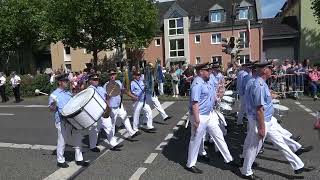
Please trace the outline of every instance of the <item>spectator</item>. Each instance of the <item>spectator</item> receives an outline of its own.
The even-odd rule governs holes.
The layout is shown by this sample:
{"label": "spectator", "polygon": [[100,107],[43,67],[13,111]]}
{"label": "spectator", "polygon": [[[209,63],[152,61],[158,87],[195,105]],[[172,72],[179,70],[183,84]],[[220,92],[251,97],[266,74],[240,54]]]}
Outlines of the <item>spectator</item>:
{"label": "spectator", "polygon": [[320,82],[319,84],[320,76],[320,72],[318,71],[316,66],[314,66],[312,71],[308,73],[310,80],[310,84],[312,96],[315,99],[313,100],[317,100],[318,98],[317,94],[320,88]]}
{"label": "spectator", "polygon": [[175,68],[172,68],[170,72],[170,74],[172,78],[172,82],[173,96],[174,97],[178,98],[179,94],[179,89],[178,87],[179,83],[179,79],[177,73],[176,75],[176,71]]}
{"label": "spectator", "polygon": [[194,71],[191,65],[192,64],[189,64],[187,69],[182,73],[182,83],[180,96],[181,95],[187,96],[188,92],[190,88],[191,83],[193,79],[194,73]]}
{"label": "spectator", "polygon": [[9,101],[9,99],[6,95],[5,90],[6,78],[3,72],[0,72],[0,93],[2,100],[3,103]]}
{"label": "spectator", "polygon": [[16,76],[16,72],[13,71],[11,74],[11,78],[10,80],[12,87],[13,92],[15,97],[15,102],[18,103],[24,100],[22,98],[21,100],[20,93],[20,87],[21,79],[17,74]]}

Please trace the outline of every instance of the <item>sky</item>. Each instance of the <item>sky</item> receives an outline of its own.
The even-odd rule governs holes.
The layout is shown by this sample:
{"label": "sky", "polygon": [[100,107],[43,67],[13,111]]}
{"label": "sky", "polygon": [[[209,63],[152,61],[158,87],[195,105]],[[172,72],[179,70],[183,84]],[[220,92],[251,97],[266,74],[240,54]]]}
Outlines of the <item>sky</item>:
{"label": "sky", "polygon": [[[261,2],[262,10],[262,14],[263,18],[267,18],[274,17],[280,9],[286,0],[260,0]],[[166,1],[171,1],[169,0],[157,0],[161,2]]]}

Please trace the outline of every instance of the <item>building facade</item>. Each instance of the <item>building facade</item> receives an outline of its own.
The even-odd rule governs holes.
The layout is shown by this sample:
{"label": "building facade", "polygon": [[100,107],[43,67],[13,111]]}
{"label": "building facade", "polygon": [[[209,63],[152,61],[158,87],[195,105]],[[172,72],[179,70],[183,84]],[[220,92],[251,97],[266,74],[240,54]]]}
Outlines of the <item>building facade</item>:
{"label": "building facade", "polygon": [[[240,49],[240,64],[244,63],[250,60],[260,60],[262,56],[263,45],[262,41],[263,33],[261,21],[261,9],[259,0],[235,0],[237,6],[233,9],[232,0],[177,0],[167,2],[157,3],[161,25],[160,23],[161,31],[144,52],[144,59],[153,63],[156,59],[160,59],[163,66],[169,66],[172,64],[196,64],[208,62],[218,62],[225,67],[231,62],[231,56],[223,52],[223,38],[228,38],[232,36],[242,38],[244,42]],[[233,13],[235,16],[234,24],[231,17]],[[248,24],[250,24],[250,32],[248,29]]]}

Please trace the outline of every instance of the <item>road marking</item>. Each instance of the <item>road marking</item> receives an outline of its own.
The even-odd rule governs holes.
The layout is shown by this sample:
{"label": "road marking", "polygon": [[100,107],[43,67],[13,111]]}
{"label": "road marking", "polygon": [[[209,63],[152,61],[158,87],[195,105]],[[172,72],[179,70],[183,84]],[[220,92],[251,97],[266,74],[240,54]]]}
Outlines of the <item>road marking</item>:
{"label": "road marking", "polygon": [[0,105],[0,108],[48,108],[48,105]]}
{"label": "road marking", "polygon": [[174,135],[173,133],[169,133],[165,138],[164,141],[170,140]]}
{"label": "road marking", "polygon": [[56,148],[56,146],[48,145],[42,145],[22,144],[8,143],[4,143],[0,142],[0,147],[10,148],[25,149],[42,150],[55,150]]}
{"label": "road marking", "polygon": [[[78,166],[73,162],[68,162],[69,168],[61,168],[57,170],[53,173],[44,179],[45,180],[52,180],[71,179],[77,176],[78,175],[88,167],[84,167]],[[103,156],[111,150],[108,149],[100,155],[95,159],[89,159],[90,164],[92,164]],[[129,135],[126,131],[126,129],[122,129],[118,131],[123,137],[127,138],[130,136]],[[173,104],[175,103],[173,102],[164,102],[162,105],[163,109],[167,108],[168,107]],[[157,116],[159,113],[155,108],[152,110],[153,114],[153,118]],[[139,172],[143,171],[138,169],[136,173],[132,176],[133,178],[138,177],[138,180],[141,175],[146,169],[145,167],[145,169],[139,176],[135,175],[139,170]],[[123,139],[122,138],[117,141],[119,144],[125,140]],[[99,149],[102,151],[106,149],[106,147],[103,147]]]}
{"label": "road marking", "polygon": [[139,168],[138,168],[136,172],[131,176],[129,180],[139,180],[140,176],[147,170],[147,168],[141,167]]}
{"label": "road marking", "polygon": [[178,122],[177,125],[177,126],[181,126],[184,125],[185,121],[182,121],[182,120]]}
{"label": "road marking", "polygon": [[159,153],[151,153],[147,159],[146,159],[144,163],[149,164],[150,164],[154,161],[158,154]]}
{"label": "road marking", "polygon": [[5,113],[0,113],[0,116],[13,116],[15,114]]}
{"label": "road marking", "polygon": [[163,150],[163,146],[165,146],[169,143],[167,142],[161,142],[156,148],[155,150],[162,151]]}
{"label": "road marking", "polygon": [[295,102],[295,104],[296,104],[301,108],[303,109],[307,112],[312,116],[317,117],[317,113],[312,111],[312,110],[303,105],[299,102]]}
{"label": "road marking", "polygon": [[189,117],[186,115],[184,116],[180,119],[185,120]]}

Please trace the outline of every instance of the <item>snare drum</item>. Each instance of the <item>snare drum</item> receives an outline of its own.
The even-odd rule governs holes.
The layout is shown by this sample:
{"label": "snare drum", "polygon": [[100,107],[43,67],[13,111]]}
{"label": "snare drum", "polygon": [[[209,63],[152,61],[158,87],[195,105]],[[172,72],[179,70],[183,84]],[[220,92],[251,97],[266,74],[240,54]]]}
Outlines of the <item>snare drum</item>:
{"label": "snare drum", "polygon": [[226,102],[232,104],[235,102],[235,98],[228,96],[223,96],[222,99]]}
{"label": "snare drum", "polygon": [[287,107],[282,105],[276,104],[274,104],[273,107],[278,110],[281,111],[287,111],[290,109]]}
{"label": "snare drum", "polygon": [[68,102],[62,110],[61,114],[74,128],[78,130],[82,130],[86,129],[90,127],[98,121],[102,116],[107,106],[103,98],[92,88],[87,88],[76,95]]}
{"label": "snare drum", "polygon": [[275,104],[279,104],[280,102],[280,100],[276,99],[272,99],[272,103]]}
{"label": "snare drum", "polygon": [[222,114],[226,114],[226,115],[231,113],[232,109],[232,108],[229,104],[222,102],[219,104],[220,111]]}
{"label": "snare drum", "polygon": [[231,90],[227,90],[229,91],[225,91],[224,95],[227,96],[232,96],[233,95],[233,91]]}

